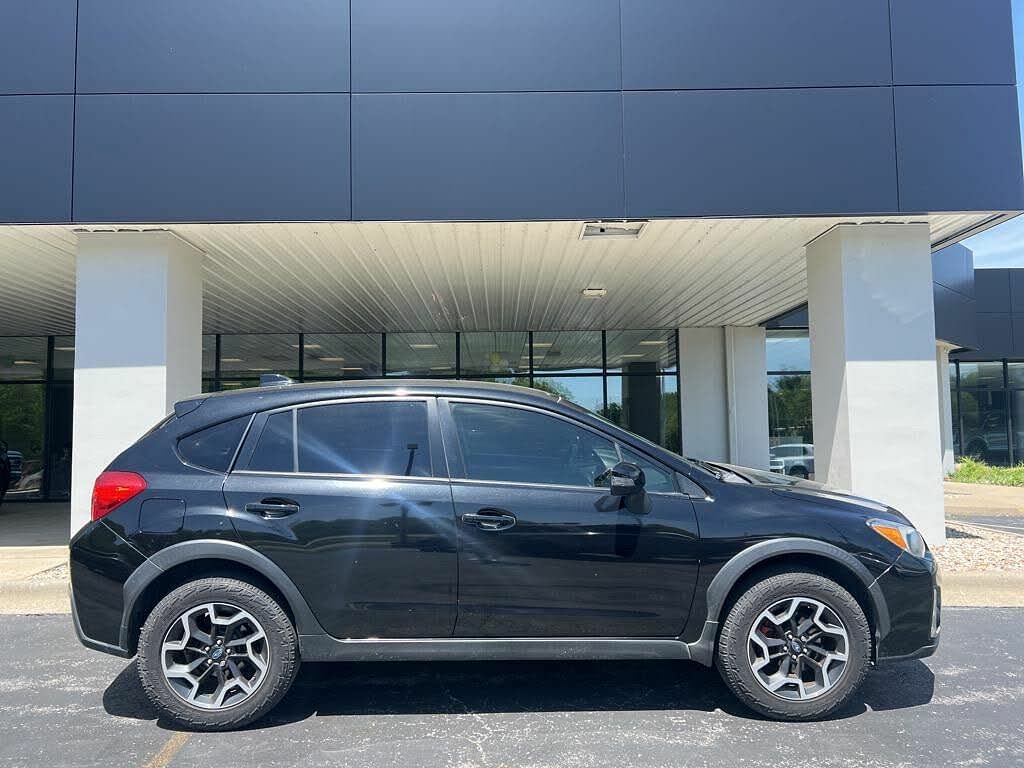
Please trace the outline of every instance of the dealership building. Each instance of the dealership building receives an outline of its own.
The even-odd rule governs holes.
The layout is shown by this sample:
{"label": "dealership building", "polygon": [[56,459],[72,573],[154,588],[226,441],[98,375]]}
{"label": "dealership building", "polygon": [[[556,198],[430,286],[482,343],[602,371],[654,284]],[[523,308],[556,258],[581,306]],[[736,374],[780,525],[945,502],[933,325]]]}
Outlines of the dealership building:
{"label": "dealership building", "polygon": [[[948,354],[971,343],[943,337],[934,309],[944,252],[960,259],[955,244],[1024,211],[1020,133],[1010,0],[687,0],[309,0],[300,4],[268,0],[6,0],[0,10],[0,436],[22,455],[24,495],[70,499],[72,532],[87,520],[92,481],[109,461],[168,412],[176,400],[199,391],[253,386],[264,371],[310,380],[386,377],[487,379],[547,388],[689,456],[769,467],[769,446],[806,433],[770,422],[770,383],[808,372],[817,480],[895,505],[936,544],[944,538],[942,474],[954,445]],[[805,304],[808,371],[770,368],[778,339],[801,343],[787,316]]]}

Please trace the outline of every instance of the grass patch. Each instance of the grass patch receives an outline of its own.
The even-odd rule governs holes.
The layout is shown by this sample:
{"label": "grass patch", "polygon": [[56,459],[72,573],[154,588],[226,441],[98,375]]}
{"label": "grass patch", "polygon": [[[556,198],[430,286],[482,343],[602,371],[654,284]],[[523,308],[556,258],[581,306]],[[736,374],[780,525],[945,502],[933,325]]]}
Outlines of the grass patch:
{"label": "grass patch", "polygon": [[969,458],[963,458],[955,471],[948,476],[951,481],[967,483],[1024,487],[1024,464],[1013,467],[1003,467],[991,466],[981,461]]}

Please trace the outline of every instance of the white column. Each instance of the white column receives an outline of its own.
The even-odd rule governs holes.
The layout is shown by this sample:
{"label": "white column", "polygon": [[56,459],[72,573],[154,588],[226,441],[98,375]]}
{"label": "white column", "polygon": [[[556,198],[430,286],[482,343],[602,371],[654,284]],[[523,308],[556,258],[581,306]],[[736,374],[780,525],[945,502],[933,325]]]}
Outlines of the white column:
{"label": "white column", "polygon": [[729,432],[729,450],[730,462],[737,465],[767,470],[769,466],[769,445],[766,340],[766,330],[762,327],[725,327],[725,350]]}
{"label": "white column", "polygon": [[936,353],[938,388],[942,466],[943,476],[953,472],[955,465],[952,413],[952,397],[949,376],[949,353],[956,347],[940,340],[936,345]]}
{"label": "white column", "polygon": [[680,328],[680,348],[682,441],[684,455],[700,459],[730,463],[768,469],[768,417],[765,330],[759,327]]}
{"label": "white column", "polygon": [[838,225],[807,247],[807,262],[812,370],[812,400],[817,479],[833,487],[888,503],[903,512],[934,546],[944,541],[944,517],[936,368],[930,236],[928,224]]}
{"label": "white column", "polygon": [[172,410],[174,402],[201,390],[202,354],[202,253],[170,232],[80,233],[77,254],[76,337],[71,510],[72,534],[89,521],[93,481],[115,457]]}
{"label": "white column", "polygon": [[729,462],[729,431],[727,389],[725,367],[724,329],[719,327],[680,328],[680,358],[681,390],[680,399],[682,450],[684,456],[711,461]]}

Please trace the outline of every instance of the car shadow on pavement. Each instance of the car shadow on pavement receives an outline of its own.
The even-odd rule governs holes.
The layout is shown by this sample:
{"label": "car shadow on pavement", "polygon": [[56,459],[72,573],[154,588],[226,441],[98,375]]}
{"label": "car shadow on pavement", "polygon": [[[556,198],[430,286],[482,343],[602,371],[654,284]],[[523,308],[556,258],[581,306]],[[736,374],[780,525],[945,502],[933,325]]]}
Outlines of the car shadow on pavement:
{"label": "car shadow on pavement", "polygon": [[[440,714],[475,714],[521,712],[690,710],[710,712],[720,710],[737,717],[758,719],[729,693],[715,671],[689,662],[647,661],[489,662],[404,662],[304,664],[290,693],[267,717],[250,727],[258,729],[301,721],[313,716]],[[853,702],[837,718],[857,716],[869,709],[879,712],[928,704],[934,692],[934,675],[920,660],[873,668]],[[157,720],[156,712],[147,700],[132,663],[121,672],[104,693],[103,704],[109,715],[136,719]]]}

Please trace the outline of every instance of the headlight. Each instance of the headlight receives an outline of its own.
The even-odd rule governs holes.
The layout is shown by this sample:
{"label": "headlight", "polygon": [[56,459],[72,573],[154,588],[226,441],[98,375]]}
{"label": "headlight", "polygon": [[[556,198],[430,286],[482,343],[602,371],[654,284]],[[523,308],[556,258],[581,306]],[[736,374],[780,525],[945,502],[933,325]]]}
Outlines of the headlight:
{"label": "headlight", "polygon": [[917,557],[923,557],[926,552],[926,544],[921,534],[914,527],[879,519],[872,519],[866,522],[869,527],[881,536],[905,551]]}

